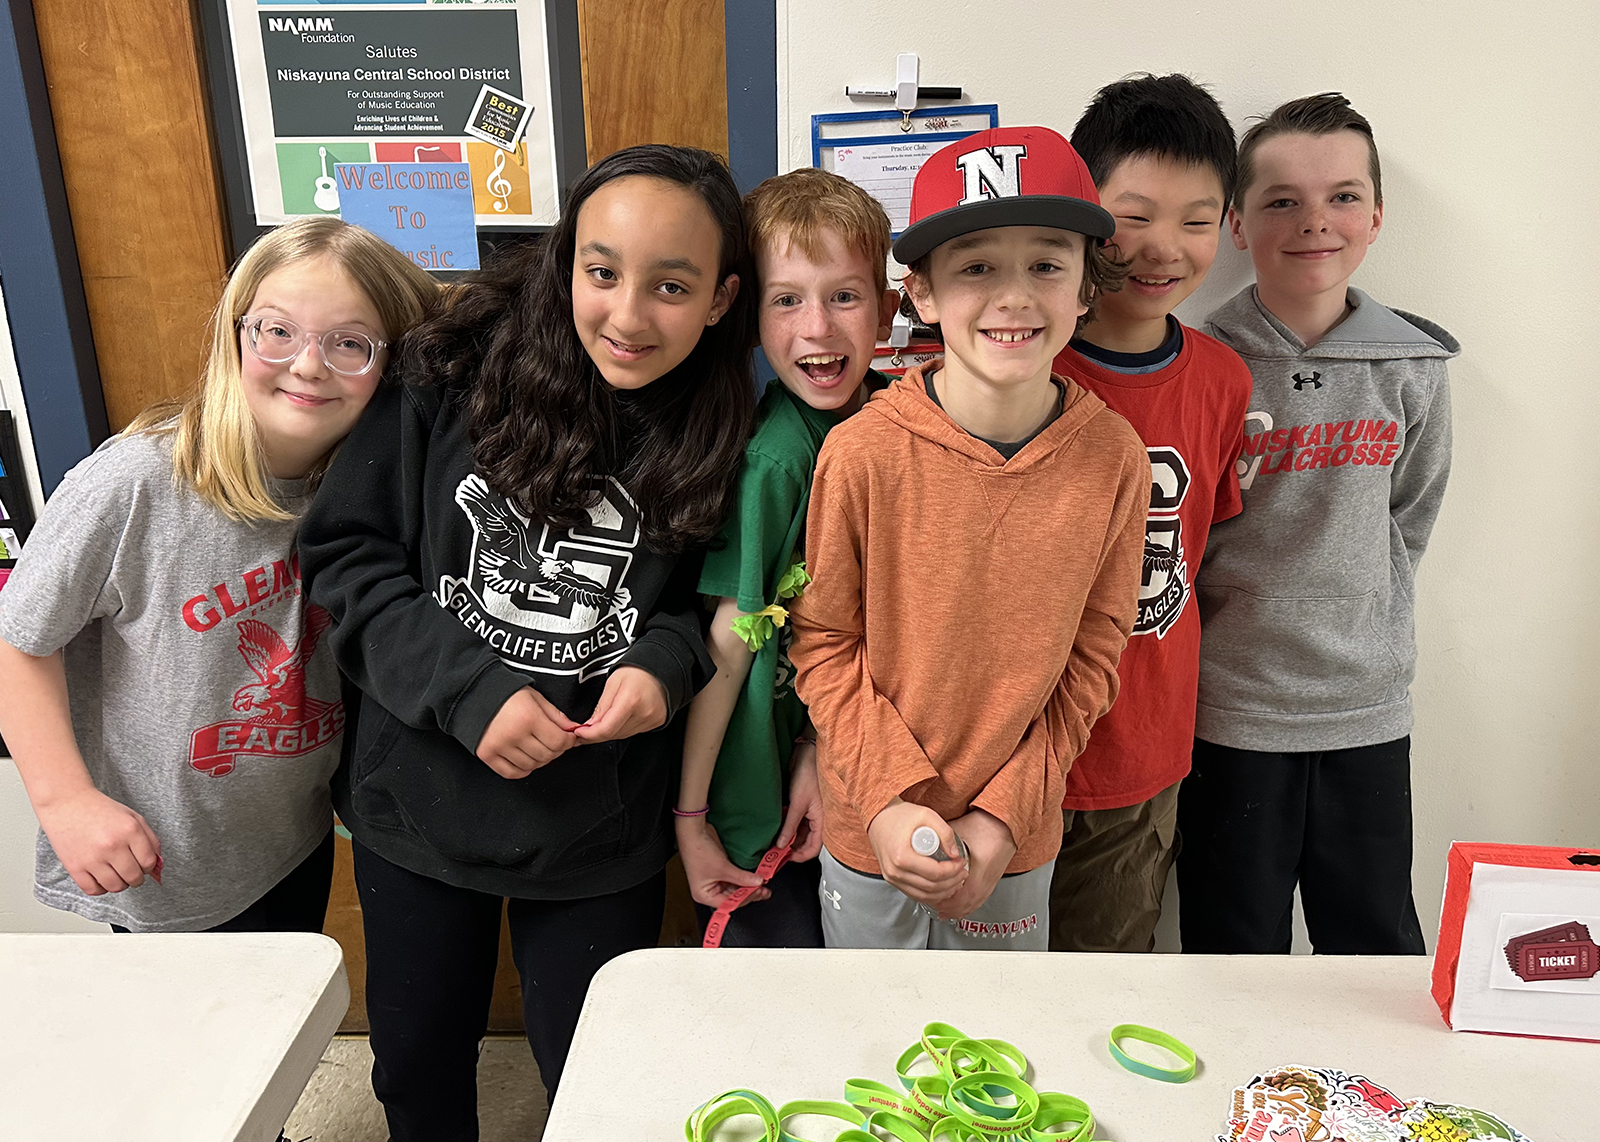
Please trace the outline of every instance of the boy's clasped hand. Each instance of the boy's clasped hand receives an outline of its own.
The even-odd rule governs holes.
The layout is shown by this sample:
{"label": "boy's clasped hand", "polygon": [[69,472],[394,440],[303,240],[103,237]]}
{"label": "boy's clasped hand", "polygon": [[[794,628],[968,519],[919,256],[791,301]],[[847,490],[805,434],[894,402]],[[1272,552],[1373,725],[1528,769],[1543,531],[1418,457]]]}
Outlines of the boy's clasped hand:
{"label": "boy's clasped hand", "polygon": [[[964,917],[988,899],[1017,849],[1007,825],[983,810],[974,809],[950,822],[928,808],[896,797],[868,826],[868,838],[886,881],[912,899],[935,911],[944,920]],[[929,828],[939,837],[942,853],[957,854],[965,847],[967,860],[947,859],[920,855],[912,846],[912,834],[920,828]]]}

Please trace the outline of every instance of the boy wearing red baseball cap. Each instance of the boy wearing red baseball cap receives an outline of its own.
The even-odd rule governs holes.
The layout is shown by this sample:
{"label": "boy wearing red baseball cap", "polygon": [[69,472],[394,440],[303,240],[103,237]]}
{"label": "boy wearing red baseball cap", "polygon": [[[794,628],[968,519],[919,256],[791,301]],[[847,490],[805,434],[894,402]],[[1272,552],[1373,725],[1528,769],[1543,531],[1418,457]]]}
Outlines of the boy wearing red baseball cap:
{"label": "boy wearing red baseball cap", "polygon": [[[828,946],[1045,949],[1051,872],[1061,840],[1064,775],[1116,693],[1118,660],[1135,618],[1151,472],[1143,444],[1127,423],[1075,382],[1052,375],[1051,363],[1118,272],[1100,248],[1115,231],[1081,159],[1056,131],[1025,126],[990,130],[949,145],[927,159],[914,182],[910,227],[895,242],[895,257],[910,267],[905,286],[922,319],[940,331],[947,356],[907,374],[830,434],[820,454],[807,522],[807,561],[814,580],[794,611],[796,684],[816,726],[825,822],[820,896]],[[919,855],[912,838],[926,828],[940,841],[934,856]]]}

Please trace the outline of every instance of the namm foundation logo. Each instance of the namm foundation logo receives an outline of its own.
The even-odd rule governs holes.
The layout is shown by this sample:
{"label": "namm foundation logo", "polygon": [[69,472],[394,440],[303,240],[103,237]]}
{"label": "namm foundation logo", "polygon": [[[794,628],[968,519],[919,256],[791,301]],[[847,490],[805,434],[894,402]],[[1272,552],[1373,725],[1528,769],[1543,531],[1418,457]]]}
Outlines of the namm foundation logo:
{"label": "namm foundation logo", "polygon": [[298,36],[302,43],[354,43],[355,35],[336,31],[334,17],[266,17],[266,28],[268,32],[292,34]]}

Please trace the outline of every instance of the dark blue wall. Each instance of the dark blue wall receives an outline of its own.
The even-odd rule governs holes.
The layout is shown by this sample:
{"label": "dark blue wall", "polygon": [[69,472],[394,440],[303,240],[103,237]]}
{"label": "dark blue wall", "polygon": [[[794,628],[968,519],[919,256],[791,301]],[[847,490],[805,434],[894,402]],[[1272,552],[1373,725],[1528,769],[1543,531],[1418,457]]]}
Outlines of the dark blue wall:
{"label": "dark blue wall", "polygon": [[65,473],[108,435],[108,426],[34,19],[30,0],[8,0],[0,10],[0,154],[6,157],[6,191],[0,215],[0,281],[45,495],[50,494]]}

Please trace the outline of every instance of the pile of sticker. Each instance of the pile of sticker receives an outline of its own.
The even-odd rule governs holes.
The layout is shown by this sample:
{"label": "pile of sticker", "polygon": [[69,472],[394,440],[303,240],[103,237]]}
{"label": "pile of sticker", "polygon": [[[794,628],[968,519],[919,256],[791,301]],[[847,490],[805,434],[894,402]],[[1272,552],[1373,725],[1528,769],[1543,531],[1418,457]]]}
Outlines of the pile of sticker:
{"label": "pile of sticker", "polygon": [[998,1039],[973,1039],[946,1023],[929,1023],[918,1041],[901,1054],[895,1067],[901,1090],[870,1079],[849,1079],[845,1085],[845,1102],[799,1101],[776,1107],[764,1096],[749,1090],[726,1091],[697,1108],[684,1125],[687,1142],[716,1142],[718,1128],[733,1118],[755,1117],[761,1122],[760,1142],[808,1142],[788,1129],[790,1120],[809,1115],[843,1121],[847,1127],[834,1136],[834,1142],[971,1142],[1015,1139],[1024,1142],[1091,1142],[1095,1120],[1086,1102],[1067,1094],[1037,1092],[1024,1080],[1029,1066],[1020,1050]]}
{"label": "pile of sticker", "polygon": [[1287,1065],[1262,1074],[1234,1090],[1227,1132],[1216,1135],[1216,1142],[1468,1142],[1528,1142],[1525,1136],[1493,1115],[1478,1110],[1422,1100],[1405,1101],[1365,1077],[1334,1069]]}

